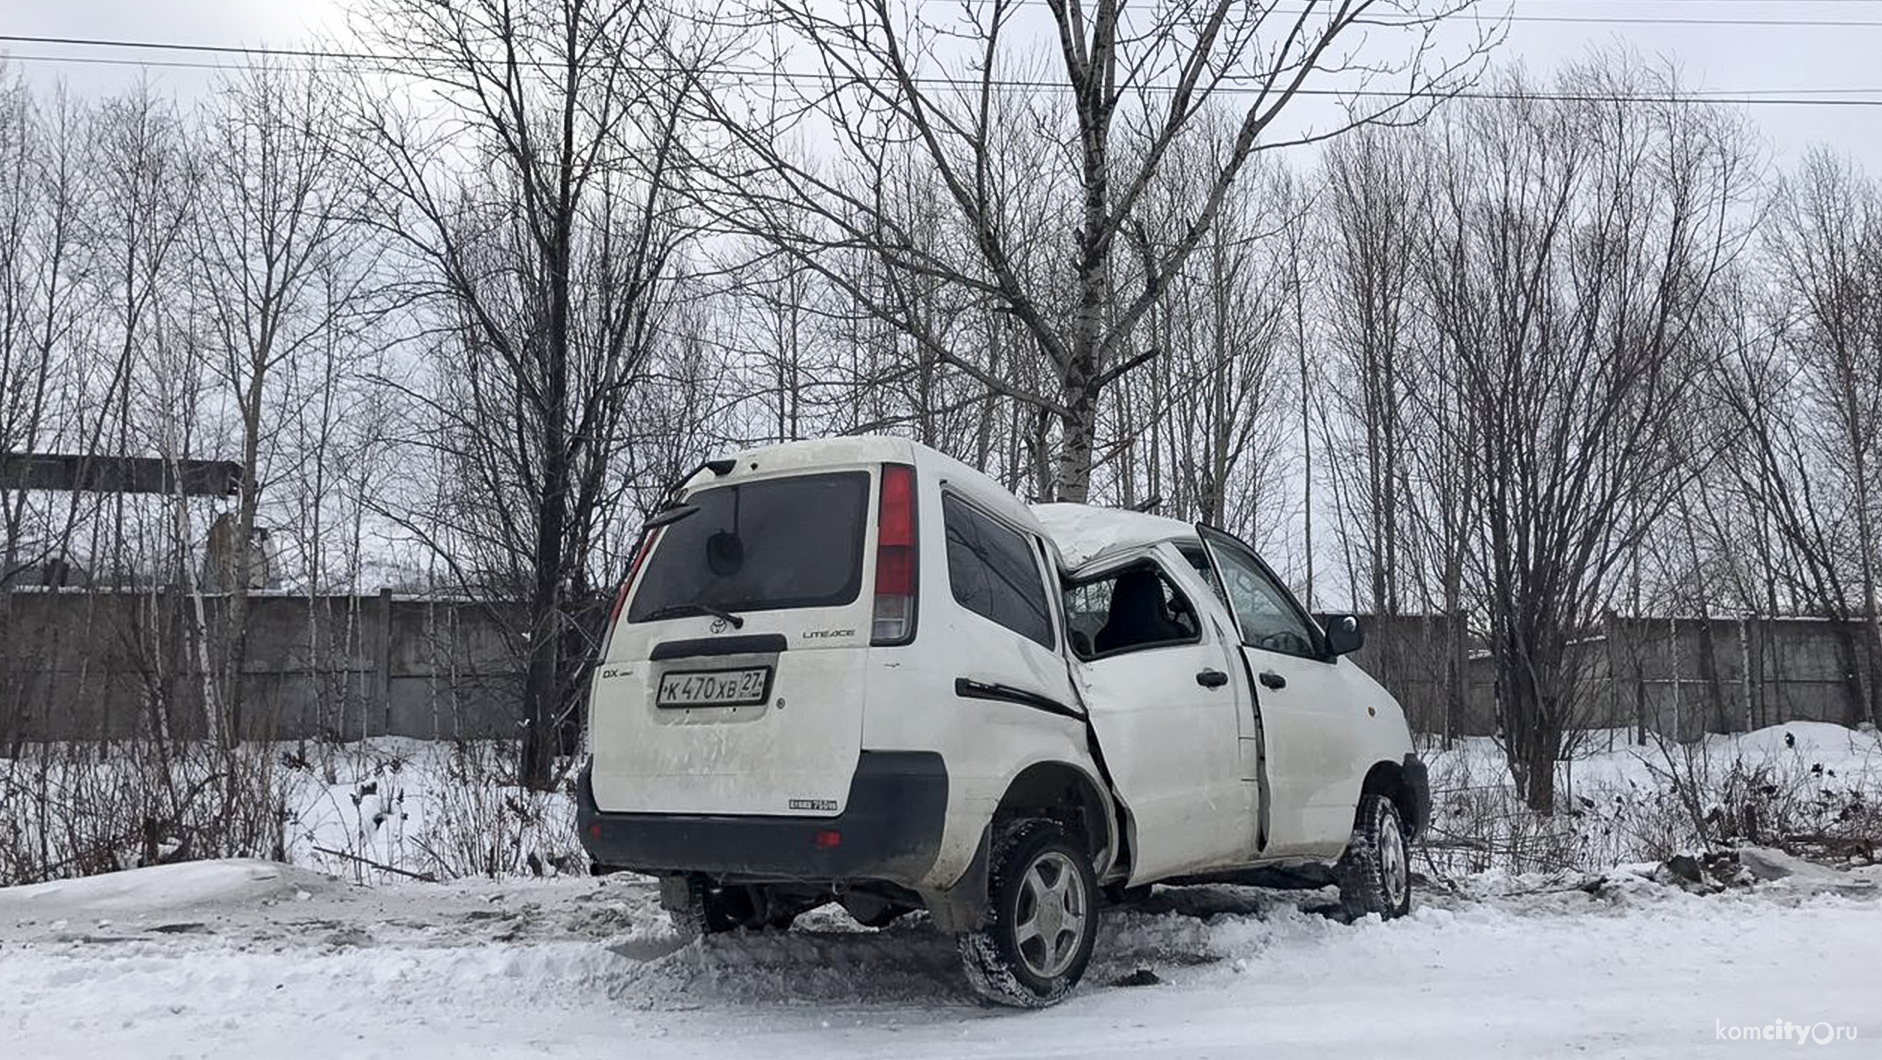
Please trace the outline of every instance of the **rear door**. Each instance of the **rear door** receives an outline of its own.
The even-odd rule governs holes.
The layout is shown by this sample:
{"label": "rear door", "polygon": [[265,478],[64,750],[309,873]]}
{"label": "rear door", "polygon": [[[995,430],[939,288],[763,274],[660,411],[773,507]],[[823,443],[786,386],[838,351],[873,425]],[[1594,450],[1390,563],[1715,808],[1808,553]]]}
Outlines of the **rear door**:
{"label": "rear door", "polygon": [[1065,593],[1066,620],[1081,693],[1117,794],[1133,821],[1132,884],[1248,861],[1255,844],[1256,786],[1242,781],[1234,668],[1241,665],[1216,623],[1207,622],[1170,567],[1149,556],[1077,572]]}
{"label": "rear door", "polygon": [[929,646],[933,657],[958,654],[956,693],[977,696],[1016,693],[1060,706],[1070,692],[1051,600],[1053,569],[1036,534],[1010,524],[946,487],[940,494],[949,591],[958,607],[942,620],[948,624]]}
{"label": "rear door", "polygon": [[590,704],[596,803],[605,811],[698,814],[833,815],[842,811],[860,751],[865,669],[871,634],[876,505],[881,468],[872,466],[741,477],[736,471],[685,496],[681,506],[693,510],[655,530],[594,680]]}
{"label": "rear door", "polygon": [[1335,661],[1326,655],[1322,633],[1251,548],[1220,530],[1198,527],[1241,637],[1240,649],[1253,679],[1262,730],[1270,835],[1265,854],[1332,856],[1344,849],[1353,827],[1353,797],[1359,788],[1355,772],[1355,746],[1365,706],[1348,693]]}

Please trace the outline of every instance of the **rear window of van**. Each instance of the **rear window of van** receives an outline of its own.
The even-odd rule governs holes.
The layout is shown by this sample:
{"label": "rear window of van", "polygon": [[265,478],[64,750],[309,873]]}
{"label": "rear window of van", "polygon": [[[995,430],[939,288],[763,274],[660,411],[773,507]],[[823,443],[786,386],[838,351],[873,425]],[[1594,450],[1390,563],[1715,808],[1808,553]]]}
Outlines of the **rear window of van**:
{"label": "rear window of van", "polygon": [[853,603],[860,593],[870,478],[864,471],[804,475],[704,488],[687,497],[683,503],[698,510],[666,526],[644,569],[627,614],[634,623],[666,608],[702,603],[734,612],[837,606]]}

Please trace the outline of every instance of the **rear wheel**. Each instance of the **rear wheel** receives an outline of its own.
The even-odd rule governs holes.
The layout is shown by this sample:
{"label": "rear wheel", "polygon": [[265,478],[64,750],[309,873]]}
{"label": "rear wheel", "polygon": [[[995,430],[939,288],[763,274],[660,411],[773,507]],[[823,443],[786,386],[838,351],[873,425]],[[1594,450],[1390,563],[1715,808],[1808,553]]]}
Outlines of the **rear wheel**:
{"label": "rear wheel", "polygon": [[886,927],[902,917],[914,911],[915,907],[896,903],[878,896],[866,894],[852,894],[843,896],[841,903],[846,912],[860,925],[878,929]]}
{"label": "rear wheel", "polygon": [[1064,999],[1082,978],[1090,959],[1097,931],[1097,887],[1087,851],[1055,821],[1027,820],[1003,827],[995,842],[989,881],[990,921],[983,929],[958,936],[968,984],[985,1000],[1020,1007],[1044,1007]]}
{"label": "rear wheel", "polygon": [[785,901],[759,886],[737,885],[720,886],[695,878],[662,881],[662,900],[676,933],[687,939],[741,929],[787,931],[803,908],[799,903]]}
{"label": "rear wheel", "polygon": [[1361,798],[1348,848],[1335,868],[1343,910],[1354,918],[1376,913],[1386,920],[1409,913],[1411,903],[1410,862],[1408,846],[1400,814],[1392,800],[1380,794],[1366,794]]}

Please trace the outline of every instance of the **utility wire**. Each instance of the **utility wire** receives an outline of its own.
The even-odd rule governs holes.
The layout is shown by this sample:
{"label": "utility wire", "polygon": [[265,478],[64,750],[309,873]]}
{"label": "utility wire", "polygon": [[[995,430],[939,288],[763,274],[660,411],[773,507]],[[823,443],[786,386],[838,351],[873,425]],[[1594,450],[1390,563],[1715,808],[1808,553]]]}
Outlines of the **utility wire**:
{"label": "utility wire", "polygon": [[[1541,91],[1518,93],[1466,88],[1455,91],[1428,91],[1352,90],[1301,88],[1295,95],[1347,99],[1458,99],[1463,100],[1606,103],[1641,105],[1687,105],[1882,108],[1882,98],[1836,98],[1822,93],[1882,96],[1882,87],[1807,89],[1808,94],[1790,95],[1795,89],[1710,90],[1677,95],[1630,95]],[[20,61],[113,65],[239,72],[250,68],[242,64],[169,60],[147,60],[36,55],[10,55],[5,58]],[[820,72],[739,68],[707,68],[696,71],[661,69],[652,72],[674,75],[688,72],[735,79],[828,85],[828,76]],[[995,88],[1035,91],[1070,91],[1070,85],[1052,81],[993,79]],[[966,88],[979,86],[978,79],[928,76],[911,79],[920,86]],[[1211,91],[1223,95],[1256,94],[1265,91],[1261,87],[1221,84]],[[1169,92],[1165,86],[1143,86],[1146,92]],[[891,80],[885,76],[867,80],[882,82]],[[845,84],[865,80],[851,77]]]}
{"label": "utility wire", "polygon": [[[1674,95],[1634,95],[1543,92],[1514,93],[1468,88],[1452,91],[1429,90],[1401,92],[1387,90],[1302,88],[1297,95],[1340,98],[1522,100],[1545,102],[1595,102],[1625,104],[1708,105],[1856,108],[1882,107],[1882,100],[1839,97],[1882,94],[1882,87],[1802,89],[1702,90]],[[328,49],[230,45],[83,37],[0,34],[0,42],[79,47],[211,54],[255,58],[321,59],[347,63],[372,63],[393,71],[427,63],[425,57]],[[217,61],[12,53],[3,57],[11,61],[230,71],[248,70],[247,64]],[[830,76],[822,72],[718,66],[691,70],[647,67],[648,72],[667,75],[693,74],[734,79],[827,85]],[[1062,82],[995,78],[991,85],[1000,89],[1038,91],[1069,91]],[[928,75],[911,78],[917,85],[977,89],[979,78]],[[1229,95],[1268,92],[1265,86],[1222,83],[1212,91]],[[847,79],[847,83],[889,81],[887,76]],[[1145,91],[1168,92],[1165,86],[1142,86]],[[1882,2],[1878,0],[1826,0],[1830,2]]]}
{"label": "utility wire", "polygon": [[[1479,6],[1444,14],[1419,15],[1416,11],[1391,7],[1358,16],[1362,24],[1393,26],[1422,25],[1447,18],[1494,23],[1508,22],[1517,23],[1614,25],[1684,25],[1792,28],[1882,28],[1882,18],[1770,15],[1692,15],[1649,12],[1645,14],[1532,14],[1518,13],[1530,3],[1624,4],[1634,11],[1647,4],[1689,2],[1685,0],[1564,0],[1484,0]],[[1772,7],[1790,7],[1802,3],[1863,3],[1873,5],[1879,0],[1689,0],[1700,3],[1752,2]],[[1330,14],[1335,8],[1331,5],[1314,9],[1270,7],[1266,14],[1283,17],[1305,14]],[[911,7],[959,7],[964,0],[903,0]],[[1006,6],[1044,7],[1049,0],[1004,0]],[[970,0],[990,5],[993,0]]]}

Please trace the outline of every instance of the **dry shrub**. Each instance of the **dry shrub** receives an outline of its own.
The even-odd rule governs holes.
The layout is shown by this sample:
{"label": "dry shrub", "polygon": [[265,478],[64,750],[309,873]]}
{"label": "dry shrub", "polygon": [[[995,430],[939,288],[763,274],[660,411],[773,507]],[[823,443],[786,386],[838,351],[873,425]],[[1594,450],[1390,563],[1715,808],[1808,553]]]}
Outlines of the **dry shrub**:
{"label": "dry shrub", "polygon": [[1432,872],[1442,877],[1494,870],[1509,872],[1597,872],[1618,864],[1664,860],[1674,855],[1715,851],[1743,844],[1773,846],[1830,861],[1874,862],[1882,848],[1882,759],[1843,774],[1793,749],[1724,754],[1724,744],[1680,744],[1663,740],[1634,752],[1638,767],[1620,780],[1586,781],[1559,791],[1555,813],[1544,815],[1530,809],[1500,763],[1463,752],[1431,752],[1434,821],[1423,841],[1422,857]]}
{"label": "dry shrub", "polygon": [[265,744],[226,748],[203,742],[130,741],[24,744],[20,757],[0,760],[0,885],[19,884],[175,861],[227,857],[284,858],[283,827],[290,796]]}

